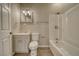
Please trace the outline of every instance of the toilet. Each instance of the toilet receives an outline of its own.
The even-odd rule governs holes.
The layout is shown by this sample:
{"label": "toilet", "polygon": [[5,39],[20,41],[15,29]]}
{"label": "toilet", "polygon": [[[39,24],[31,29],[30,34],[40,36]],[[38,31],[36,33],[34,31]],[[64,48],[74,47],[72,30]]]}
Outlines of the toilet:
{"label": "toilet", "polygon": [[30,55],[33,56],[37,56],[37,52],[38,44],[39,37],[39,33],[32,33],[32,39],[29,45],[29,48],[31,51]]}

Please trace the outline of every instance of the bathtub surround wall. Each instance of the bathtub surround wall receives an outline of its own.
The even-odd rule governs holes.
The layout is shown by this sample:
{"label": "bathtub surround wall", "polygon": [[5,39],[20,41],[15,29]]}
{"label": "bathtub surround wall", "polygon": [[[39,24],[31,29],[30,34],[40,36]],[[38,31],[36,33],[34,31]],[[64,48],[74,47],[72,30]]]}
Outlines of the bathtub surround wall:
{"label": "bathtub surround wall", "polygon": [[[48,30],[49,26],[49,20],[48,22],[49,18],[49,13],[48,6],[45,4],[21,4],[21,10],[28,8],[30,8],[32,10],[33,14],[33,23],[26,23],[25,22],[23,23],[22,21],[20,27],[21,26],[20,28],[20,32],[35,32],[40,33],[39,46],[42,47],[48,47],[49,43],[48,40],[49,42],[49,28]],[[25,20],[22,18],[21,18],[21,21]]]}
{"label": "bathtub surround wall", "polygon": [[63,38],[64,44],[63,48],[71,55],[77,55],[75,56],[79,55],[79,25],[78,27],[79,23],[79,4],[69,10],[65,13],[64,12],[63,19],[63,24],[62,22],[63,26]]}
{"label": "bathtub surround wall", "polygon": [[[76,5],[67,11],[65,13],[61,14],[62,18],[60,17],[62,20],[61,22],[61,20],[59,21],[60,25],[61,26],[57,26],[62,29],[58,30],[59,32],[58,31],[56,36],[53,36],[56,34],[53,34],[57,32],[55,32],[56,30],[55,31],[54,26],[53,21],[55,23],[56,24],[54,20],[55,19],[56,21],[57,19],[57,15],[56,18],[54,14],[53,16],[51,15],[49,20],[49,37],[50,47],[51,51],[55,54],[54,55],[58,56],[57,55],[69,56],[67,55],[71,56],[70,55],[74,56],[78,56],[79,54],[79,35],[78,37],[79,33],[79,26],[78,28],[79,22],[79,15],[78,17],[79,13],[79,4]],[[62,37],[56,42],[55,38],[57,37],[58,34],[58,37]],[[54,19],[53,20],[52,20],[50,19]],[[51,21],[52,21],[51,23],[50,21]]]}

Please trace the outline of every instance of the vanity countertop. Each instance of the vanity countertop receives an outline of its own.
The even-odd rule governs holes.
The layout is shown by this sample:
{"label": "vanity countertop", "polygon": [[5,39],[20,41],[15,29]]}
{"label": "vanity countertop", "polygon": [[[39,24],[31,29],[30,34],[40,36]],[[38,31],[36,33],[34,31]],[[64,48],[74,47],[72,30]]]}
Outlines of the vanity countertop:
{"label": "vanity countertop", "polygon": [[26,33],[13,33],[13,35],[30,35],[30,33],[28,32]]}

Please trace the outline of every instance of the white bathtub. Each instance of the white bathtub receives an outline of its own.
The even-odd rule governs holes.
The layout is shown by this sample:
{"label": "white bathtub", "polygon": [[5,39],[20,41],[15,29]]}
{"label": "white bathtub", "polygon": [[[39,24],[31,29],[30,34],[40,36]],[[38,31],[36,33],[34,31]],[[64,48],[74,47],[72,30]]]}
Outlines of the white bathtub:
{"label": "white bathtub", "polygon": [[63,42],[57,42],[59,43],[54,42],[51,40],[49,40],[49,44],[50,42],[49,46],[51,50],[55,57],[56,56],[70,56],[70,54],[65,50],[64,50],[63,46]]}

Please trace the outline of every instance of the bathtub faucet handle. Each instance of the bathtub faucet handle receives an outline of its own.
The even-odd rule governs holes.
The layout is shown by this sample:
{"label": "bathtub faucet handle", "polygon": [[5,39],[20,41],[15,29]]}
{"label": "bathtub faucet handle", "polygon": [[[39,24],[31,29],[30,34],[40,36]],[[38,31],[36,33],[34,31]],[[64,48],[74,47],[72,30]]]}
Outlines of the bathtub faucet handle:
{"label": "bathtub faucet handle", "polygon": [[57,37],[56,40],[59,40]]}

